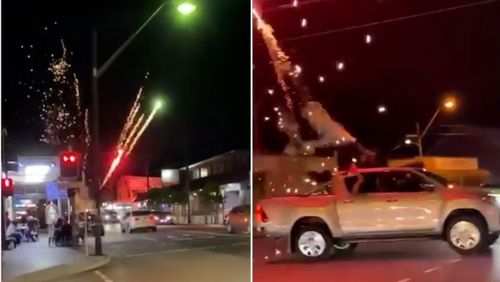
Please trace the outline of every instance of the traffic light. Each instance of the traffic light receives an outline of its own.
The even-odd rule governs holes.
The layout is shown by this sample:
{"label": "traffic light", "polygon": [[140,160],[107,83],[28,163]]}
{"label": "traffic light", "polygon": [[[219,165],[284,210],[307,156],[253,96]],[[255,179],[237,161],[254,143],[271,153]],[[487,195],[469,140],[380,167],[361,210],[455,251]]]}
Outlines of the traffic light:
{"label": "traffic light", "polygon": [[76,179],[79,177],[80,171],[80,157],[78,153],[71,151],[65,151],[60,153],[60,176],[61,178],[70,179]]}
{"label": "traffic light", "polygon": [[5,197],[12,196],[14,184],[12,178],[2,178],[1,181],[2,181],[1,185],[2,191],[2,195]]}

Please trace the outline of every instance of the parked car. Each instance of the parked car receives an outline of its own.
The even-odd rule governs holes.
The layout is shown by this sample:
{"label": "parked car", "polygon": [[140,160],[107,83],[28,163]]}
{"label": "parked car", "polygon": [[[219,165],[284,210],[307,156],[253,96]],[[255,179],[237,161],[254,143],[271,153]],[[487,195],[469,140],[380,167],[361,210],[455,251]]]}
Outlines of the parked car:
{"label": "parked car", "polygon": [[227,231],[230,233],[241,232],[250,232],[251,225],[250,224],[251,217],[250,216],[250,205],[242,205],[233,208],[229,213],[225,221]]}
{"label": "parked car", "polygon": [[500,232],[500,209],[495,203],[495,199],[480,187],[461,187],[453,185],[445,185],[421,172],[410,168],[375,168],[371,169],[360,169],[354,173],[337,173],[330,182],[312,187],[309,193],[303,195],[262,199],[255,208],[255,218],[258,228],[268,236],[276,238],[286,238],[289,242],[288,251],[309,259],[318,259],[334,254],[351,254],[359,243],[387,241],[388,240],[437,239],[446,240],[452,249],[464,255],[480,252],[486,249],[498,239]]}
{"label": "parked car", "polygon": [[121,223],[122,232],[132,233],[133,232],[140,229],[146,230],[157,231],[156,223],[152,211],[146,211],[140,210],[142,211],[137,211],[127,212],[124,217]]}
{"label": "parked car", "polygon": [[175,223],[174,218],[174,217],[171,212],[161,211],[153,211],[154,219],[157,225],[171,225]]}

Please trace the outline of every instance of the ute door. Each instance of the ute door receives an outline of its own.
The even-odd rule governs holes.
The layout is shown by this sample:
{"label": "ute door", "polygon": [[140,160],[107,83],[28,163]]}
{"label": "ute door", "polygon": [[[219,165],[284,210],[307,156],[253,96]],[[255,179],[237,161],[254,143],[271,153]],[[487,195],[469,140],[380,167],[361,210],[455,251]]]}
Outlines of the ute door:
{"label": "ute door", "polygon": [[[339,199],[337,203],[337,209],[340,227],[345,235],[354,237],[359,236],[363,236],[372,234],[385,233],[391,230],[390,221],[391,217],[388,213],[387,195],[383,195],[378,189],[377,184],[379,182],[377,173],[364,173],[361,175],[349,176],[345,177],[345,184],[351,195],[348,199],[343,200]],[[352,190],[361,176],[362,181],[356,194]]]}
{"label": "ute door", "polygon": [[423,176],[411,170],[402,170],[400,171],[391,171],[382,173],[381,180],[381,185],[387,196],[388,205],[387,208],[391,218],[387,220],[392,228],[396,232],[416,232],[416,233],[433,231],[438,229],[439,225],[439,215],[441,204],[441,199],[440,194],[435,191],[435,187]]}

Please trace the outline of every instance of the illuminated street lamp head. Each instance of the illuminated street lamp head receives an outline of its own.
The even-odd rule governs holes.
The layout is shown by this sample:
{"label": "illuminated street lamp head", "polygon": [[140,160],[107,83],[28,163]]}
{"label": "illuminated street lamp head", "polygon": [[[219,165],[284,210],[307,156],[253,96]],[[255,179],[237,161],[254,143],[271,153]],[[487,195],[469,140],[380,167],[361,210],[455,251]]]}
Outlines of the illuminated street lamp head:
{"label": "illuminated street lamp head", "polygon": [[456,107],[456,102],[455,98],[446,98],[443,103],[444,108],[447,110],[454,110]]}
{"label": "illuminated street lamp head", "polygon": [[410,139],[406,139],[404,142],[406,145],[410,145],[412,142]]}
{"label": "illuminated street lamp head", "polygon": [[179,4],[177,7],[178,12],[182,14],[183,15],[188,15],[195,11],[197,7],[193,4],[188,2],[186,2]]}
{"label": "illuminated street lamp head", "polygon": [[162,107],[163,105],[162,101],[160,100],[156,100],[154,103],[154,109],[158,109]]}

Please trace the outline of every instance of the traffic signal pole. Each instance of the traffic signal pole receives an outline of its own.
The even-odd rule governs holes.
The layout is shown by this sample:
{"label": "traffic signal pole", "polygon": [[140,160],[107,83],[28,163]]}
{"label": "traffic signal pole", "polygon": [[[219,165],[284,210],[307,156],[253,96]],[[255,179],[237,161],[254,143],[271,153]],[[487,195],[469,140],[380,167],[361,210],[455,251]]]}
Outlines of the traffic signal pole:
{"label": "traffic signal pole", "polygon": [[98,88],[98,71],[97,48],[97,31],[93,29],[92,34],[92,72],[91,95],[92,102],[91,115],[93,119],[92,125],[92,151],[91,149],[92,156],[91,161],[92,159],[93,176],[91,184],[91,188],[94,193],[94,198],[97,212],[97,228],[93,229],[96,231],[94,235],[95,239],[95,256],[102,256],[101,228],[102,228],[101,222],[100,201],[100,160],[99,155],[100,155],[99,132],[99,111]]}

